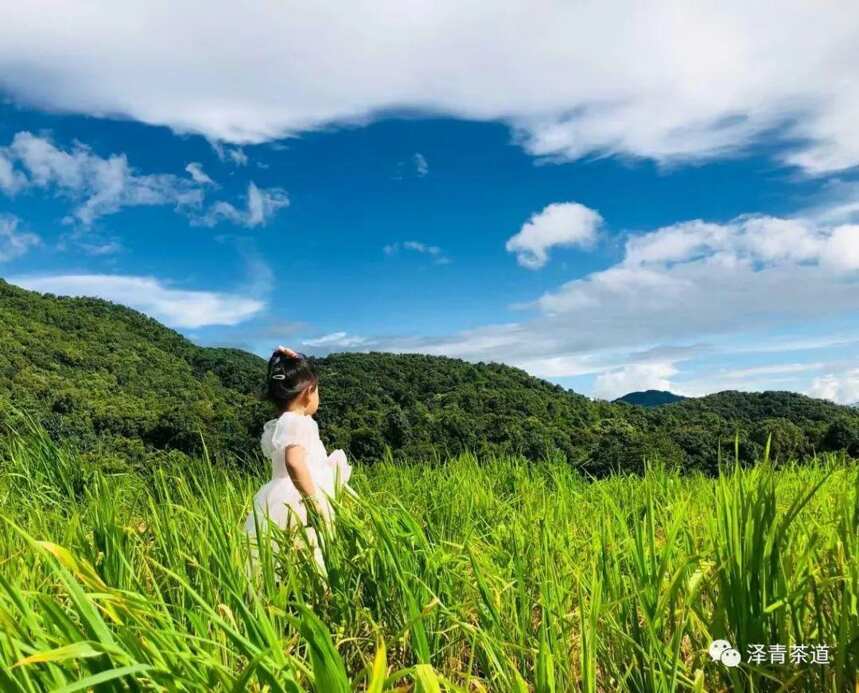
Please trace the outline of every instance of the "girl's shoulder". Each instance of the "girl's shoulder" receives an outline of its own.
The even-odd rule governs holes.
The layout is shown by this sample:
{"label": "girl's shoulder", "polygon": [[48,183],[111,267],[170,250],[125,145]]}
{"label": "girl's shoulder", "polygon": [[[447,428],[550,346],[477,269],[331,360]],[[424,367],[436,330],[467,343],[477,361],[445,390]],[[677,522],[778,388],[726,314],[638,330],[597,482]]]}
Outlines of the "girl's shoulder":
{"label": "girl's shoulder", "polygon": [[316,426],[316,422],[311,416],[291,411],[285,411],[276,421],[277,423],[289,425],[296,425],[311,428]]}
{"label": "girl's shoulder", "polygon": [[278,420],[276,425],[278,430],[293,436],[298,435],[312,439],[318,436],[318,426],[315,420],[311,416],[289,411],[282,414]]}
{"label": "girl's shoulder", "polygon": [[275,451],[290,445],[300,445],[309,447],[318,436],[318,429],[315,422],[311,417],[293,412],[285,412],[277,418],[270,420],[264,425],[261,440],[262,449],[266,455],[270,455]]}

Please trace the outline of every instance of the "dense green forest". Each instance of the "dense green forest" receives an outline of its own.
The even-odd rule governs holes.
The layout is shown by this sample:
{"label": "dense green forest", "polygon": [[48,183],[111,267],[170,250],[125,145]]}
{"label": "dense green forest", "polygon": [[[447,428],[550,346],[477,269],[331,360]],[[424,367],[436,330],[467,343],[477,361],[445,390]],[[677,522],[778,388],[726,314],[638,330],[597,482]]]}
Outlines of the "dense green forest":
{"label": "dense green forest", "polygon": [[[427,356],[370,353],[332,355],[318,360],[323,404],[317,416],[326,445],[343,448],[360,460],[373,461],[390,453],[394,459],[433,459],[468,450],[481,455],[518,454],[534,460],[559,455],[597,475],[613,469],[641,470],[644,457],[657,456],[668,463],[708,470],[716,469],[719,452],[733,457],[736,437],[740,457],[747,462],[758,458],[771,435],[773,456],[779,460],[808,457],[819,451],[842,451],[859,457],[859,411],[788,392],[747,393],[727,392],[653,408],[595,401],[506,366]],[[198,347],[177,333],[132,310],[97,299],[62,298],[25,291],[0,281],[0,423],[19,427],[21,416],[32,416],[57,440],[69,443],[105,464],[121,467],[148,465],[165,456],[177,458],[201,453],[203,439],[212,454],[238,460],[257,454],[259,430],[273,412],[261,397],[265,361],[240,350]]]}

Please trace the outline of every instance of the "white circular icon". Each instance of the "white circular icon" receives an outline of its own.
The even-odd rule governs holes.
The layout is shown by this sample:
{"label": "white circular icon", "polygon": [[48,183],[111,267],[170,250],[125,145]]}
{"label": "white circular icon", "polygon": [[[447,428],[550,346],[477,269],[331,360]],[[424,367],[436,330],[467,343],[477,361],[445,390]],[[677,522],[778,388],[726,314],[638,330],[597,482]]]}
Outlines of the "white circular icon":
{"label": "white circular icon", "polygon": [[720,659],[723,664],[728,667],[734,667],[738,666],[741,660],[741,656],[739,651],[730,647],[722,653]]}
{"label": "white circular icon", "polygon": [[731,645],[727,640],[719,639],[712,642],[709,649],[709,654],[713,661],[720,661],[723,653],[726,651],[731,649]]}

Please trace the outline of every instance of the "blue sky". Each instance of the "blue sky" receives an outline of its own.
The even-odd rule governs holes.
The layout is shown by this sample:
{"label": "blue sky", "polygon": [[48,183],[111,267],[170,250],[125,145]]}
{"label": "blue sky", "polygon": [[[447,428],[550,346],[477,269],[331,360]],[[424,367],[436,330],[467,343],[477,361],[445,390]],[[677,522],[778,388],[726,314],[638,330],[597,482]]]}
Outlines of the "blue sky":
{"label": "blue sky", "polygon": [[[690,17],[675,5],[674,50],[637,67],[631,58],[594,66],[585,44],[545,56],[521,55],[537,81],[490,52],[484,71],[452,68],[442,54],[415,57],[422,46],[468,52],[463,30],[428,10],[418,30],[411,16],[390,17],[411,27],[415,46],[393,40],[369,50],[344,22],[291,10],[289,26],[305,59],[303,71],[266,31],[272,17],[243,16],[244,25],[257,31],[244,53],[204,40],[237,10],[215,3],[211,26],[180,16],[170,19],[211,47],[211,61],[201,61],[166,42],[162,50],[121,34],[129,19],[107,4],[102,25],[70,14],[68,33],[52,36],[53,52],[40,52],[47,28],[22,24],[0,59],[0,276],[35,290],[102,296],[143,310],[202,344],[236,346],[265,355],[279,342],[317,354],[343,350],[412,351],[505,362],[587,394],[608,398],[650,386],[695,395],[725,389],[790,389],[845,402],[859,400],[859,143],[841,123],[859,113],[859,101],[802,78],[787,51],[761,74],[731,68],[731,60],[757,67],[743,33],[759,29],[763,17],[729,14],[735,53],[706,17]],[[832,16],[829,40],[809,34],[798,13],[779,30],[801,38],[818,68],[855,85],[858,12]],[[665,43],[658,21],[649,36],[646,28],[615,39],[637,48]],[[342,62],[333,67],[305,34],[345,48]],[[726,65],[700,57],[700,43],[718,42]],[[548,3],[540,26],[575,20]],[[274,97],[267,72],[273,58],[286,75]],[[596,35],[621,5],[607,2],[606,17],[587,15]],[[508,28],[490,26],[487,40],[513,41]],[[568,68],[572,76],[559,87],[544,76]],[[157,11],[133,21],[169,27]],[[762,45],[781,45],[785,36],[772,35]],[[385,26],[367,26],[366,35],[387,31]]]}

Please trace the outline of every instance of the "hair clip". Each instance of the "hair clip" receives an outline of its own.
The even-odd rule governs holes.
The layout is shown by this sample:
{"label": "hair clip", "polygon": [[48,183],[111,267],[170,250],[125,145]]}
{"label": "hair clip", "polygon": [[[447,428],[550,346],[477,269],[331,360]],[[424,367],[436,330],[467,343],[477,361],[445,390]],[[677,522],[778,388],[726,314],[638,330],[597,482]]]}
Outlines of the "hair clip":
{"label": "hair clip", "polygon": [[282,374],[275,374],[271,376],[272,379],[277,380],[284,380],[286,379],[286,375]]}

